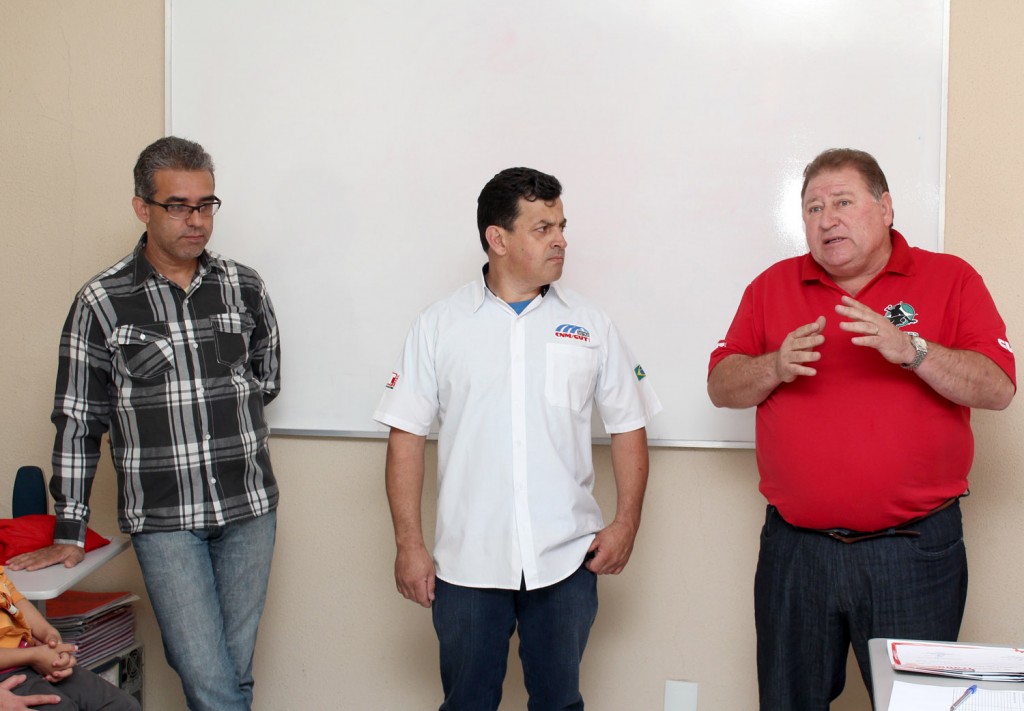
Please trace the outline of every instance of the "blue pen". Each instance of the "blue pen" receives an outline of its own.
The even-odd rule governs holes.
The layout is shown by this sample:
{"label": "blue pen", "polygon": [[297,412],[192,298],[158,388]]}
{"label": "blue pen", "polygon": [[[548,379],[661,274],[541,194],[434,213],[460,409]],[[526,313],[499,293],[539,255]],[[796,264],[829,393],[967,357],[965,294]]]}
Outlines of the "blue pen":
{"label": "blue pen", "polygon": [[968,688],[965,691],[950,707],[950,711],[954,711],[970,696],[977,691],[977,685],[973,685]]}

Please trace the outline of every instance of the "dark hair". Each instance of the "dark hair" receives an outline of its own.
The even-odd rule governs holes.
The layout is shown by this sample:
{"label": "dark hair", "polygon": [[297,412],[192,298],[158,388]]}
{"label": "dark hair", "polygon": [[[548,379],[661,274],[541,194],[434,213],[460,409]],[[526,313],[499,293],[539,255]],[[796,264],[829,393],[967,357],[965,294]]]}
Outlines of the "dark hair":
{"label": "dark hair", "polygon": [[884,174],[874,157],[863,151],[846,148],[834,148],[822,152],[810,163],[805,168],[803,174],[804,179],[800,195],[802,202],[809,182],[821,173],[839,170],[849,167],[854,168],[862,177],[869,191],[876,201],[881,199],[882,195],[889,191],[888,185]]}
{"label": "dark hair", "polygon": [[189,140],[172,136],[168,136],[160,139],[149,145],[140,153],[134,169],[135,195],[146,200],[152,199],[155,194],[154,175],[156,171],[167,169],[173,170],[208,171],[213,177],[214,165],[211,157],[200,144]]}
{"label": "dark hair", "polygon": [[478,198],[477,222],[482,246],[485,252],[489,251],[485,233],[489,226],[496,225],[506,230],[513,230],[515,221],[519,215],[519,198],[532,202],[539,199],[545,202],[553,201],[561,195],[562,189],[560,182],[552,176],[530,168],[518,167],[503,170],[494,176],[483,188]]}

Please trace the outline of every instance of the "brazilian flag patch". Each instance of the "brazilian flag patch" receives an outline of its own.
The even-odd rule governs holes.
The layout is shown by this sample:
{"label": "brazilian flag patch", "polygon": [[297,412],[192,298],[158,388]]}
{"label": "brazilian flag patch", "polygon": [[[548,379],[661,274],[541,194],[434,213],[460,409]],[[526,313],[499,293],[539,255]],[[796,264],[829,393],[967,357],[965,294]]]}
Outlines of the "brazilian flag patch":
{"label": "brazilian flag patch", "polygon": [[634,372],[636,376],[638,381],[642,381],[647,375],[646,373],[640,364],[637,364],[635,368],[634,367]]}

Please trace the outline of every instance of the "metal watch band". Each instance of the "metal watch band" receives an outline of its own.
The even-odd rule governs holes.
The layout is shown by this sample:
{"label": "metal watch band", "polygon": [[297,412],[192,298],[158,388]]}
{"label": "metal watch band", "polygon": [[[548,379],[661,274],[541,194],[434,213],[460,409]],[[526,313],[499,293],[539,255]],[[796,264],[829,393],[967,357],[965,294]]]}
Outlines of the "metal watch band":
{"label": "metal watch band", "polygon": [[911,332],[907,332],[916,351],[915,358],[909,363],[900,364],[902,368],[910,370],[916,370],[921,364],[927,355],[928,351],[927,344],[917,333]]}

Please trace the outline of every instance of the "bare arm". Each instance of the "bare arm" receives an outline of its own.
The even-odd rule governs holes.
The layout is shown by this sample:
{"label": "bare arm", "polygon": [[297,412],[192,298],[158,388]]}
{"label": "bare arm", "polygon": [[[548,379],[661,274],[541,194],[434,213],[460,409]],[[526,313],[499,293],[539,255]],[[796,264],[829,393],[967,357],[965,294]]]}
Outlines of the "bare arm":
{"label": "bare arm", "polygon": [[1014,387],[1011,380],[997,364],[983,354],[972,351],[949,349],[929,341],[927,356],[915,373],[942,396],[958,404],[973,408],[1003,410],[1009,405],[1014,395]]}
{"label": "bare arm", "polygon": [[642,508],[649,472],[649,457],[646,432],[644,427],[630,432],[611,434],[611,456],[617,491],[616,514],[613,522],[597,533],[589,549],[596,554],[586,565],[589,570],[597,574],[620,574],[629,560],[640,523]]}
{"label": "bare arm", "polygon": [[432,558],[425,545],[422,532],[421,503],[424,475],[424,455],[426,438],[392,427],[387,450],[385,479],[386,489],[394,527],[397,550],[395,568],[396,586],[403,596],[428,608],[434,599],[435,571]]}
{"label": "bare arm", "polygon": [[726,357],[718,363],[709,375],[707,389],[713,404],[717,407],[744,408],[756,406],[765,400],[779,384],[791,382],[801,376],[814,376],[817,370],[806,364],[817,361],[821,354],[814,350],[824,342],[823,332],[825,321],[823,315],[815,321],[800,327],[788,334],[778,351],[756,356],[734,354]]}
{"label": "bare arm", "polygon": [[24,648],[0,650],[0,668],[7,668],[13,666],[29,666],[52,683],[69,676],[77,662],[76,657],[77,647],[72,644],[64,644],[59,633],[28,600],[19,600],[18,607],[26,624],[32,633],[34,644]]}
{"label": "bare arm", "polygon": [[25,667],[30,667],[41,676],[51,683],[58,681],[72,674],[73,668],[77,662],[75,656],[76,649],[74,645],[68,644],[59,644],[52,647],[47,645],[38,645],[21,648],[0,649],[0,668]]}
{"label": "bare arm", "polygon": [[[928,354],[915,373],[940,395],[957,404],[969,407],[1002,410],[1008,406],[1014,394],[1013,383],[997,364],[983,354],[967,350],[950,349],[936,343],[928,342]],[[853,299],[844,296],[841,305],[836,306],[837,313],[851,320],[840,323],[840,329],[856,334],[850,341],[856,345],[876,349],[889,363],[898,364],[913,362],[916,352],[907,333],[901,331],[886,318]]]}
{"label": "bare arm", "polygon": [[18,607],[24,616],[25,621],[35,638],[43,643],[53,647],[62,642],[62,639],[59,633],[45,618],[35,607],[26,600],[19,603]]}

